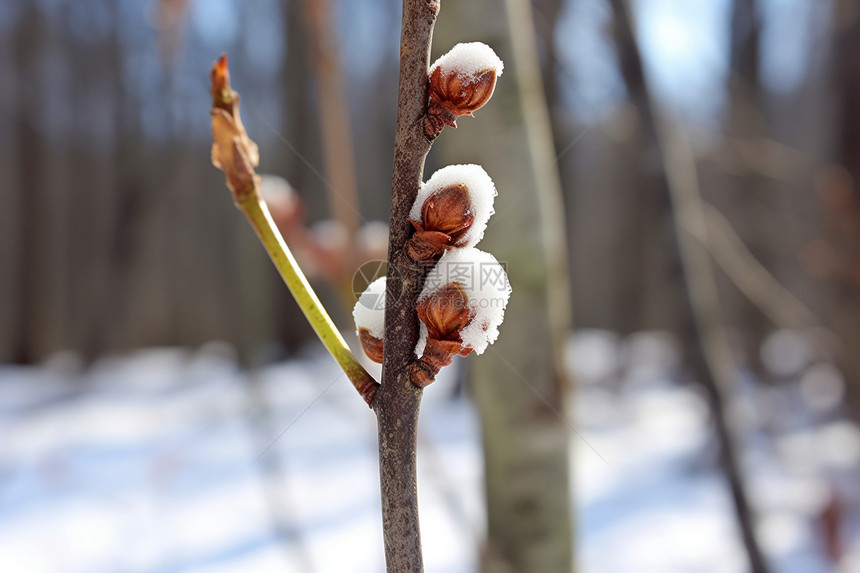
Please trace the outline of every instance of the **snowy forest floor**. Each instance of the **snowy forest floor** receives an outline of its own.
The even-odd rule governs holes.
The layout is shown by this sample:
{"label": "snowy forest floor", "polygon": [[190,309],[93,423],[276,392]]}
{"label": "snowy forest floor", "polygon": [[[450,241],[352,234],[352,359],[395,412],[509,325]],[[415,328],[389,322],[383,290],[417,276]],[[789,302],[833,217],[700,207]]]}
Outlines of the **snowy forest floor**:
{"label": "snowy forest floor", "polygon": [[[151,349],[120,357],[105,357],[84,371],[75,355],[59,353],[38,367],[0,366],[0,570],[18,573],[65,572],[382,572],[383,567],[374,417],[331,361],[315,346],[298,358],[250,372],[239,370],[229,348],[213,343],[198,350]],[[581,435],[571,435],[579,573],[745,573],[746,563],[724,481],[719,473],[706,403],[698,387],[677,381],[677,356],[668,337],[644,332],[620,341],[606,332],[584,331],[572,338],[567,349],[581,385],[570,396],[570,415]],[[735,391],[729,414],[743,446],[742,457],[749,493],[760,516],[759,535],[777,573],[823,573],[835,570],[825,557],[822,518],[827,508],[841,516],[844,557],[840,572],[860,571],[860,431],[836,413],[839,408],[814,392],[828,388],[825,365],[806,364],[780,386],[745,385]],[[419,449],[419,493],[427,572],[464,573],[475,571],[483,532],[482,466],[478,420],[467,398],[456,390],[456,367],[425,391]]]}

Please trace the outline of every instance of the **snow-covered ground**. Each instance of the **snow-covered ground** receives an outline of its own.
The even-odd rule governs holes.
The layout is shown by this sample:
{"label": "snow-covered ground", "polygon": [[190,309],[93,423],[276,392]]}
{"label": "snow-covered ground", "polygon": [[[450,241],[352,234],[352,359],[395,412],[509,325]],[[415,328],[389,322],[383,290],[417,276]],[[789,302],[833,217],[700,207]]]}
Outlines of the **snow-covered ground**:
{"label": "snow-covered ground", "polygon": [[[17,573],[64,572],[371,572],[383,570],[374,419],[333,363],[316,348],[289,362],[248,373],[238,369],[228,347],[214,343],[198,350],[155,349],[103,359],[84,372],[75,356],[61,353],[35,368],[0,366],[0,571]],[[569,409],[581,435],[570,436],[576,497],[578,559],[581,573],[744,573],[745,561],[725,484],[715,467],[706,402],[697,387],[671,382],[677,359],[669,338],[647,332],[622,341],[604,332],[581,332],[570,340],[569,355],[581,382]],[[824,364],[803,363],[780,390],[743,388],[730,410],[744,444],[743,460],[751,496],[761,516],[758,533],[779,573],[824,573],[834,570],[824,557],[819,517],[835,496],[842,511],[846,559],[841,571],[860,572],[860,472],[860,432],[830,412],[838,403],[821,399],[836,383]],[[427,572],[454,573],[476,571],[476,549],[483,535],[482,470],[477,420],[468,402],[454,391],[454,367],[425,392],[419,449],[419,490]]]}

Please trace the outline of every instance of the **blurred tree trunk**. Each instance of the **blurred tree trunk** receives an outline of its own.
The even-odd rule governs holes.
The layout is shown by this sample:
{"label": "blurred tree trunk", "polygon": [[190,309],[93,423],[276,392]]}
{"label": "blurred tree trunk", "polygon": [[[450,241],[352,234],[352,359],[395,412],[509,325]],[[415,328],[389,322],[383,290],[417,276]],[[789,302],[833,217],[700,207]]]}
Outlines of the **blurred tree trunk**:
{"label": "blurred tree trunk", "polygon": [[[692,152],[684,153],[665,140],[666,130],[662,128],[646,78],[641,55],[634,31],[631,12],[627,0],[610,0],[613,11],[615,38],[620,68],[631,100],[636,105],[651,152],[658,160],[658,168],[654,175],[659,203],[674,215],[675,224],[666,229],[664,249],[674,257],[679,274],[675,289],[680,291],[678,299],[682,317],[679,335],[690,371],[707,392],[719,442],[721,464],[729,486],[741,534],[753,573],[766,573],[769,569],[756,537],[752,511],[746,493],[725,410],[723,395],[728,389],[726,384],[735,377],[731,354],[721,321],[718,295],[716,291],[710,257],[703,245],[696,243],[689,230],[684,235],[679,228],[681,222],[692,224],[700,209],[694,159]],[[688,165],[680,165],[681,157]]]}
{"label": "blurred tree trunk", "polygon": [[[41,218],[47,204],[46,178],[48,157],[45,141],[37,126],[42,113],[39,90],[43,88],[38,65],[47,25],[39,7],[34,3],[28,3],[14,34],[13,55],[18,82],[15,97],[16,112],[14,125],[18,168],[14,185],[18,211],[16,246],[16,277],[14,314],[11,321],[14,325],[14,344],[10,353],[11,360],[20,363],[31,363],[38,357],[38,346],[43,334],[46,321],[50,319],[44,312],[45,308],[41,303],[46,297],[48,257],[44,256],[47,246],[47,231]],[[14,205],[5,205],[3,209],[15,209]]]}
{"label": "blurred tree trunk", "polygon": [[359,229],[359,207],[352,131],[346,91],[347,87],[341,63],[337,37],[335,9],[330,0],[304,0],[306,23],[319,101],[319,121],[327,184],[328,206],[328,217],[341,225],[348,239],[344,255],[348,263],[345,269],[346,275],[338,277],[339,284],[335,284],[347,313],[351,311],[354,300],[351,284],[353,267],[358,265],[354,242]]}
{"label": "blurred tree trunk", "polygon": [[[770,225],[763,225],[762,221],[776,217],[773,209],[768,209],[766,196],[768,181],[749,161],[744,161],[744,155],[755,153],[768,133],[767,123],[764,117],[759,68],[761,27],[760,7],[757,0],[734,0],[732,7],[730,69],[727,88],[730,112],[727,128],[728,144],[736,172],[731,190],[726,193],[730,198],[727,215],[757,259],[769,269],[772,265],[774,243],[769,234]],[[732,298],[744,353],[745,363],[755,372],[759,379],[764,379],[767,375],[760,359],[761,344],[770,327],[769,322],[759,308],[742,294],[735,292]]]}
{"label": "blurred tree trunk", "polygon": [[[0,203],[5,207],[0,210],[0,277],[8,277],[4,280],[0,280],[0,363],[12,361],[18,336],[16,311],[18,307],[17,301],[18,285],[20,281],[16,280],[18,269],[17,253],[19,232],[18,227],[18,202],[20,196],[15,179],[15,171],[17,164],[17,155],[14,143],[0,155],[0,172],[10,174],[11,182],[0,185]],[[17,98],[17,84],[13,80],[17,72],[13,56],[13,45],[17,39],[14,34],[0,36],[0,100],[15,106]],[[14,142],[17,135],[16,113],[0,114],[0,140]]]}
{"label": "blurred tree trunk", "polygon": [[108,312],[116,322],[117,330],[111,340],[112,346],[122,348],[132,346],[127,337],[131,286],[130,281],[133,263],[136,258],[134,231],[140,225],[141,200],[143,196],[142,165],[140,147],[142,139],[138,121],[131,114],[132,109],[139,114],[138,108],[132,106],[132,96],[125,84],[125,55],[122,44],[124,28],[120,3],[114,1],[110,7],[112,30],[110,38],[110,79],[115,101],[113,133],[113,189],[117,197],[116,210],[111,221],[110,244],[110,263],[115,272],[114,280],[107,305]]}
{"label": "blurred tree trunk", "polygon": [[656,131],[653,118],[649,112],[650,101],[638,49],[630,23],[620,17],[621,4],[612,1],[611,35],[616,45],[619,70],[627,88],[631,121],[635,133],[623,158],[629,162],[628,168],[638,175],[635,179],[636,192],[627,194],[624,200],[631,202],[632,208],[618,211],[626,215],[614,257],[616,270],[613,274],[617,284],[613,286],[617,293],[613,323],[624,334],[659,325],[664,328],[676,328],[685,319],[677,309],[676,301],[681,294],[679,260],[672,250],[666,248],[671,236],[671,208],[667,194],[660,189],[660,180],[654,175],[662,173],[663,167],[661,155],[654,144]]}
{"label": "blurred tree trunk", "polygon": [[[535,30],[539,41],[541,73],[545,97],[548,109],[555,148],[560,149],[566,136],[562,111],[560,107],[560,88],[559,77],[561,73],[557,47],[555,41],[556,28],[564,4],[564,0],[533,0],[535,25]],[[567,183],[564,179],[564,170],[558,170],[563,189],[567,187]]]}
{"label": "blurred tree trunk", "polygon": [[[310,94],[308,81],[296,81],[296,78],[311,78],[309,45],[302,2],[290,0],[281,0],[281,11],[286,38],[286,53],[280,73],[282,94],[284,101],[281,132],[310,163],[318,165],[322,162],[317,151],[320,147],[319,135],[315,125],[314,115],[316,107]],[[274,303],[274,314],[279,318],[274,326],[276,340],[289,349],[296,349],[313,336],[313,332],[289,293],[281,287],[281,281],[277,273],[270,272],[272,279],[277,281],[277,288],[273,289]],[[283,145],[278,149],[285,161],[286,167],[280,175],[284,176],[300,195],[308,220],[323,211],[325,191],[293,150]],[[257,246],[257,237],[250,237],[249,245]]]}
{"label": "blurred tree trunk", "polygon": [[857,351],[860,346],[860,270],[860,220],[860,64],[856,56],[860,51],[860,4],[852,0],[840,0],[835,7],[835,43],[833,53],[834,86],[837,99],[837,160],[847,171],[851,179],[839,213],[832,213],[840,220],[827,222],[833,227],[839,228],[834,247],[842,255],[846,267],[831,280],[827,308],[829,325],[837,335],[841,344],[837,359],[846,378],[849,403],[855,418],[860,419],[860,355]]}
{"label": "blurred tree trunk", "polygon": [[530,6],[528,0],[475,0],[444,5],[436,29],[435,52],[443,52],[458,42],[484,41],[495,49],[506,65],[492,101],[477,114],[481,121],[461,119],[457,131],[445,130],[435,145],[446,163],[481,163],[497,184],[496,212],[480,247],[493,253],[507,268],[514,291],[499,341],[482,356],[469,362],[471,385],[480,412],[484,446],[489,540],[483,561],[486,572],[549,573],[572,571],[573,564],[568,421],[564,418],[567,386],[560,356],[562,340],[570,325],[561,191],[537,58]]}

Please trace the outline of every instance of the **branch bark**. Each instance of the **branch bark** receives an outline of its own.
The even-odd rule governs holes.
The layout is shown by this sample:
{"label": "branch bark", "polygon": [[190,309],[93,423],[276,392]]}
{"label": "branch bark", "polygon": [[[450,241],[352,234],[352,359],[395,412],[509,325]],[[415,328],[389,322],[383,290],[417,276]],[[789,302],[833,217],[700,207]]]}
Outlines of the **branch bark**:
{"label": "branch bark", "polygon": [[418,336],[418,322],[415,309],[415,302],[422,286],[424,271],[406,256],[405,245],[412,231],[407,217],[422,182],[424,163],[431,144],[424,135],[423,122],[428,99],[428,68],[433,29],[439,9],[439,0],[404,0],[403,8],[400,55],[400,74],[392,188],[384,346],[383,382],[373,404],[378,420],[380,472],[385,553],[388,572],[423,572],[417,499],[416,462],[417,423],[422,393],[409,379],[407,367],[414,359],[414,350]]}

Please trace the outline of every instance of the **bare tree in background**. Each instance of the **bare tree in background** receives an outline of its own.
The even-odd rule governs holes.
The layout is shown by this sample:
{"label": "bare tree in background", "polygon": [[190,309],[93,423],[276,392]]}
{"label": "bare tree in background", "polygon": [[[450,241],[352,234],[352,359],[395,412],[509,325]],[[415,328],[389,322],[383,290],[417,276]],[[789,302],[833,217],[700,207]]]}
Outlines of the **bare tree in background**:
{"label": "bare tree in background", "polygon": [[860,418],[860,354],[856,351],[860,344],[860,255],[860,105],[860,66],[856,57],[860,50],[860,4],[850,0],[840,0],[835,6],[833,23],[835,30],[833,57],[834,84],[837,101],[836,161],[845,169],[844,174],[822,180],[818,187],[824,206],[829,244],[838,266],[830,275],[827,320],[841,342],[836,359],[845,374],[848,385],[848,396],[855,418]]}
{"label": "bare tree in background", "polygon": [[658,184],[654,187],[660,202],[674,217],[674,226],[664,235],[669,239],[666,249],[674,255],[683,278],[679,299],[683,320],[679,330],[684,352],[694,378],[702,383],[708,395],[719,443],[721,463],[729,484],[736,514],[751,568],[754,573],[766,573],[769,569],[756,537],[754,519],[746,493],[739,463],[726,415],[723,393],[729,390],[728,385],[737,376],[721,319],[721,313],[709,255],[685,224],[702,226],[701,203],[698,194],[694,157],[672,135],[659,117],[648,86],[627,0],[610,0],[614,17],[614,34],[621,71],[631,99],[635,104],[652,153],[659,158],[659,170],[654,176]]}
{"label": "bare tree in background", "polygon": [[[761,222],[776,215],[767,205],[768,181],[756,167],[756,158],[761,154],[762,142],[768,131],[763,109],[760,69],[761,15],[758,0],[734,0],[732,4],[730,38],[730,70],[728,78],[729,116],[726,127],[726,151],[734,173],[722,194],[730,197],[727,211],[739,233],[759,261],[768,266],[772,257],[772,238],[768,232],[769,227]],[[767,376],[759,356],[761,344],[771,325],[758,307],[743,295],[733,297],[746,363],[762,379]]]}
{"label": "bare tree in background", "polygon": [[570,429],[566,422],[565,397],[569,388],[560,359],[562,339],[568,328],[569,315],[563,213],[560,188],[545,100],[542,91],[530,5],[527,0],[507,0],[501,4],[490,0],[447,3],[441,13],[435,44],[440,52],[468,35],[492,44],[506,63],[506,75],[498,85],[492,104],[477,113],[480,121],[462,122],[456,133],[437,142],[444,162],[475,162],[483,165],[499,187],[494,223],[487,231],[483,244],[505,262],[516,293],[506,311],[507,325],[504,335],[486,354],[468,365],[470,383],[480,414],[484,449],[488,530],[488,544],[483,562],[485,572],[567,573],[572,570],[572,541],[569,446]]}
{"label": "bare tree in background", "polygon": [[47,258],[43,256],[46,243],[44,228],[39,222],[39,215],[46,203],[44,179],[46,175],[43,167],[47,159],[46,144],[36,127],[40,101],[36,94],[39,85],[36,62],[40,57],[47,26],[39,10],[32,2],[25,11],[15,33],[13,51],[17,73],[20,79],[15,97],[16,110],[14,126],[18,157],[15,188],[27,191],[15,194],[17,202],[8,207],[10,211],[16,207],[20,215],[17,223],[16,250],[16,284],[14,293],[19,303],[9,309],[15,334],[7,359],[21,363],[31,363],[38,354],[38,346],[44,324],[44,306],[39,304],[44,295]]}

